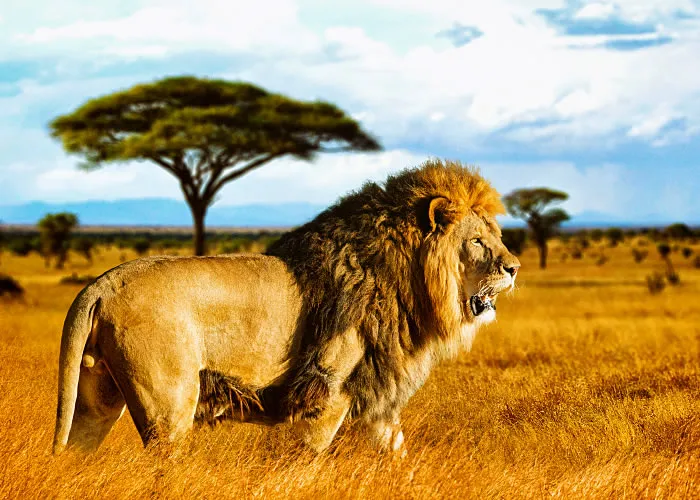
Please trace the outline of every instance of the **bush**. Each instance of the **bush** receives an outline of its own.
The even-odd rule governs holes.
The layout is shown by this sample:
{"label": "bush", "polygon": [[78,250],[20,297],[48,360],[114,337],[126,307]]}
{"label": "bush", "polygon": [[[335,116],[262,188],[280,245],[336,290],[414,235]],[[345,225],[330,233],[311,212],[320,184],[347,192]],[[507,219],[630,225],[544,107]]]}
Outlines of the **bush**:
{"label": "bush", "polygon": [[611,247],[616,247],[620,243],[624,241],[624,233],[621,229],[617,228],[610,228],[604,233],[609,241]]}
{"label": "bush", "polygon": [[9,241],[7,245],[8,250],[15,255],[24,257],[28,255],[32,251],[36,249],[32,242],[26,239],[14,239]]}
{"label": "bush", "polygon": [[136,253],[140,256],[145,255],[151,247],[151,243],[148,239],[144,238],[136,238],[131,242],[131,246]]}
{"label": "bush", "polygon": [[576,259],[578,260],[583,258],[584,254],[581,248],[577,247],[575,247],[571,249],[571,255],[572,259]]}
{"label": "bush", "polygon": [[662,292],[664,290],[665,286],[664,276],[660,272],[656,272],[646,277],[647,286],[650,294],[655,295]]}
{"label": "bush", "polygon": [[661,243],[657,245],[657,249],[661,257],[664,259],[668,258],[671,252],[671,247],[666,243]]}
{"label": "bush", "polygon": [[19,284],[16,280],[8,275],[0,273],[0,298],[8,298],[13,299],[20,298],[24,294],[24,290]]}
{"label": "bush", "polygon": [[603,265],[608,261],[608,257],[603,254],[600,254],[597,258],[596,263],[598,266],[602,266]]}
{"label": "bush", "polygon": [[688,247],[684,247],[682,250],[682,253],[683,257],[687,259],[691,257],[693,254],[694,253],[692,248]]}
{"label": "bush", "polygon": [[646,250],[641,249],[637,248],[633,248],[632,251],[633,256],[634,260],[636,263],[640,263],[645,260],[648,255],[648,251]]}
{"label": "bush", "polygon": [[699,255],[697,256],[696,256],[693,262],[694,267],[698,269],[700,269],[700,255]]}
{"label": "bush", "polygon": [[598,243],[597,242],[601,241],[604,235],[603,231],[600,229],[594,229],[590,231],[590,239],[594,242]]}

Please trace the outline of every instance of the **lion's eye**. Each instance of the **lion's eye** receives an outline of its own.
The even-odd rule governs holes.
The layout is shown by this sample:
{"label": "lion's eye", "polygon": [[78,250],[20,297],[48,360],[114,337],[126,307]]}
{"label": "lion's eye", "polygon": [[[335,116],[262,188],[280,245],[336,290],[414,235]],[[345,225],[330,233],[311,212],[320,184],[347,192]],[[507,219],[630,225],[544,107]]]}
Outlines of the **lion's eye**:
{"label": "lion's eye", "polygon": [[483,246],[482,240],[479,238],[473,238],[471,241],[472,244],[476,246]]}

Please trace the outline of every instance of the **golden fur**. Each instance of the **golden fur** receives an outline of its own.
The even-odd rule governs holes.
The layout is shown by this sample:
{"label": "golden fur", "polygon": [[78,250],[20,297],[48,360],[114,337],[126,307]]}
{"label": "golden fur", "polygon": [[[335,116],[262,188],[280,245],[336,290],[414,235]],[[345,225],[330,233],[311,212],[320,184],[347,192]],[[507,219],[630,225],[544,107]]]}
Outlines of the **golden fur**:
{"label": "golden fur", "polygon": [[399,419],[400,410],[427,377],[434,363],[470,345],[478,326],[493,319],[493,308],[484,307],[484,314],[469,308],[474,298],[487,305],[501,291],[512,288],[519,263],[503,246],[494,216],[504,212],[499,195],[477,171],[455,162],[430,161],[419,167],[390,176],[384,184],[369,183],[340,200],[310,222],[286,234],[262,256],[231,256],[139,259],[109,271],[82,292],[71,307],[64,327],[59,374],[59,399],[54,450],[73,443],[89,449],[97,447],[127,405],[145,444],[155,436],[177,439],[197,421],[212,421],[223,417],[277,423],[285,420],[296,422],[306,442],[318,450],[326,448],[347,416],[362,420],[381,447],[399,449],[403,442]]}

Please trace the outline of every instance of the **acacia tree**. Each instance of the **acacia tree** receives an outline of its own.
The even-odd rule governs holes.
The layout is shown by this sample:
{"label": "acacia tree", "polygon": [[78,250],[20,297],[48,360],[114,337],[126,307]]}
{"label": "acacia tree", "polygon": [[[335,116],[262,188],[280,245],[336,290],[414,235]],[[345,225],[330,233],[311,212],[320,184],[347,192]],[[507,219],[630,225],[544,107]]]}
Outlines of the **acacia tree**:
{"label": "acacia tree", "polygon": [[569,198],[566,193],[547,188],[518,189],[503,198],[508,212],[513,216],[525,220],[530,228],[533,240],[538,247],[540,259],[540,265],[542,269],[546,268],[548,250],[547,242],[556,232],[560,224],[569,219],[569,215],[561,208],[547,208],[550,204],[563,201]]}
{"label": "acacia tree", "polygon": [[336,106],[322,101],[306,102],[294,100],[247,83],[184,76],[167,78],[90,100],[71,113],[54,119],[50,124],[52,136],[60,140],[67,152],[82,155],[86,160],[79,166],[89,170],[111,162],[146,160],[155,163],[177,178],[193,216],[195,254],[205,254],[204,224],[207,211],[224,185],[273,160],[286,155],[305,160],[312,160],[318,152],[354,151],[377,151],[382,147],[352,119]]}

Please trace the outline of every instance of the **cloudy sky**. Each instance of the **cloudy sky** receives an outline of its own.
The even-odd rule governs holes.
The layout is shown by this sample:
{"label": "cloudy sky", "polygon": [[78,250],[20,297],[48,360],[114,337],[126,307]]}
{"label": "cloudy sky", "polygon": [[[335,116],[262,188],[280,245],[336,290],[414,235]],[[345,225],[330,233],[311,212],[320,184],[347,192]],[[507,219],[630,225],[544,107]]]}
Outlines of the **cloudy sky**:
{"label": "cloudy sky", "polygon": [[325,204],[368,179],[383,179],[387,173],[435,156],[477,164],[503,193],[517,187],[545,185],[571,193],[566,208],[574,214],[595,211],[630,220],[659,215],[670,220],[700,221],[700,2],[687,0],[623,0],[608,2],[537,0],[273,0],[258,2],[232,0],[76,1],[24,0],[0,5],[0,205],[37,200],[53,202],[151,197],[181,198],[175,179],[150,164],[113,165],[91,174],[76,170],[77,158],[67,156],[46,132],[50,118],[72,110],[86,99],[168,75],[188,74],[246,80],[300,99],[322,99],[336,102],[382,141],[385,151],[370,155],[326,155],[311,164],[280,160],[228,186],[221,194],[219,205],[259,202],[300,201]]}

